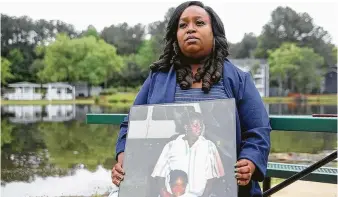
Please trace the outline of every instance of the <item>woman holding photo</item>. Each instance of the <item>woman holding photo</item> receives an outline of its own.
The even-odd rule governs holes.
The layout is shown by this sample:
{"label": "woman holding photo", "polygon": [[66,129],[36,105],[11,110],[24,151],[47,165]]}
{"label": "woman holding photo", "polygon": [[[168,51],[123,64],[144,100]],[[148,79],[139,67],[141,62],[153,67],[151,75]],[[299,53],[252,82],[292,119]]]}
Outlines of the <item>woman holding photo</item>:
{"label": "woman holding photo", "polygon": [[[217,99],[236,98],[236,137],[238,160],[235,166],[233,176],[236,176],[239,185],[238,196],[243,197],[252,197],[263,196],[258,181],[263,181],[266,173],[270,144],[270,133],[271,129],[268,116],[260,96],[252,80],[250,74],[242,71],[233,65],[227,58],[229,54],[227,41],[223,24],[219,17],[212,9],[197,1],[190,1],[178,6],[168,22],[165,38],[165,47],[159,59],[150,66],[151,71],[138,94],[133,105],[173,103],[180,102],[190,102]],[[123,179],[123,165],[124,151],[128,126],[128,116],[122,123],[116,147],[116,155],[117,163],[112,170],[112,182],[118,186]]]}

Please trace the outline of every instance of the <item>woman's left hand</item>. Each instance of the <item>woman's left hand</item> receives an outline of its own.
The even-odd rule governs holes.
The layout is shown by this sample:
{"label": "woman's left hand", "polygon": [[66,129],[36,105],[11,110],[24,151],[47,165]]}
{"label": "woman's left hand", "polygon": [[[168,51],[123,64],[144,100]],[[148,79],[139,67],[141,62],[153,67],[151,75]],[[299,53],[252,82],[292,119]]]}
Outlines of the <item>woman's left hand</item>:
{"label": "woman's left hand", "polygon": [[238,160],[235,166],[235,176],[237,179],[238,186],[239,185],[244,186],[248,184],[250,182],[252,175],[254,172],[256,168],[254,164],[249,160],[245,159]]}

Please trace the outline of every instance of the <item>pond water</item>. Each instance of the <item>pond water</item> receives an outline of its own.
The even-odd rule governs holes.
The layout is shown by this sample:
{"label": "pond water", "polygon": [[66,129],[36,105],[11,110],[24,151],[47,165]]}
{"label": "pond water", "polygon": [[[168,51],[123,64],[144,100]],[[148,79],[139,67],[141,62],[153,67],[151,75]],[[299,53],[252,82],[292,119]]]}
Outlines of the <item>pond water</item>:
{"label": "pond water", "polygon": [[[114,161],[115,143],[119,129],[119,125],[87,125],[85,119],[86,113],[126,113],[127,109],[121,110],[93,105],[56,105],[38,106],[2,105],[1,124],[1,195],[7,197],[38,196],[89,196],[108,193],[112,187],[110,175],[110,170]],[[271,137],[272,148],[270,161],[281,161],[299,163],[311,163],[333,150],[337,148],[337,138],[336,134],[297,132],[272,132]],[[270,114],[291,115],[307,115],[315,113],[337,113],[336,105],[324,106],[300,104],[265,104]]]}

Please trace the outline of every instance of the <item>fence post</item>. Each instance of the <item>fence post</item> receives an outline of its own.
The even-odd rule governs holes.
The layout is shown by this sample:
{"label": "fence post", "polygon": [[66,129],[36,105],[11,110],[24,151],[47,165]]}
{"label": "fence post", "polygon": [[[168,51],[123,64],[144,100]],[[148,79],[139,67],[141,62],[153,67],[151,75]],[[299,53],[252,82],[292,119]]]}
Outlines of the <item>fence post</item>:
{"label": "fence post", "polygon": [[263,192],[264,192],[270,189],[271,187],[271,177],[265,177],[265,179],[263,181]]}

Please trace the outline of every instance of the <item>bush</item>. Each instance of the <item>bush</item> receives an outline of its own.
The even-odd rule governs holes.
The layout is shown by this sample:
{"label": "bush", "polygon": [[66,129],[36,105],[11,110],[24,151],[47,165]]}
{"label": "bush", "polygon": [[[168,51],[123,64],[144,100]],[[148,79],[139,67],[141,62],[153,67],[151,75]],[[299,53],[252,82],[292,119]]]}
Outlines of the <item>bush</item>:
{"label": "bush", "polygon": [[118,93],[118,89],[114,88],[108,88],[110,89],[105,89],[99,94],[102,95],[110,95],[117,94]]}
{"label": "bush", "polygon": [[98,104],[100,100],[100,97],[99,96],[95,96],[94,99],[95,104]]}

